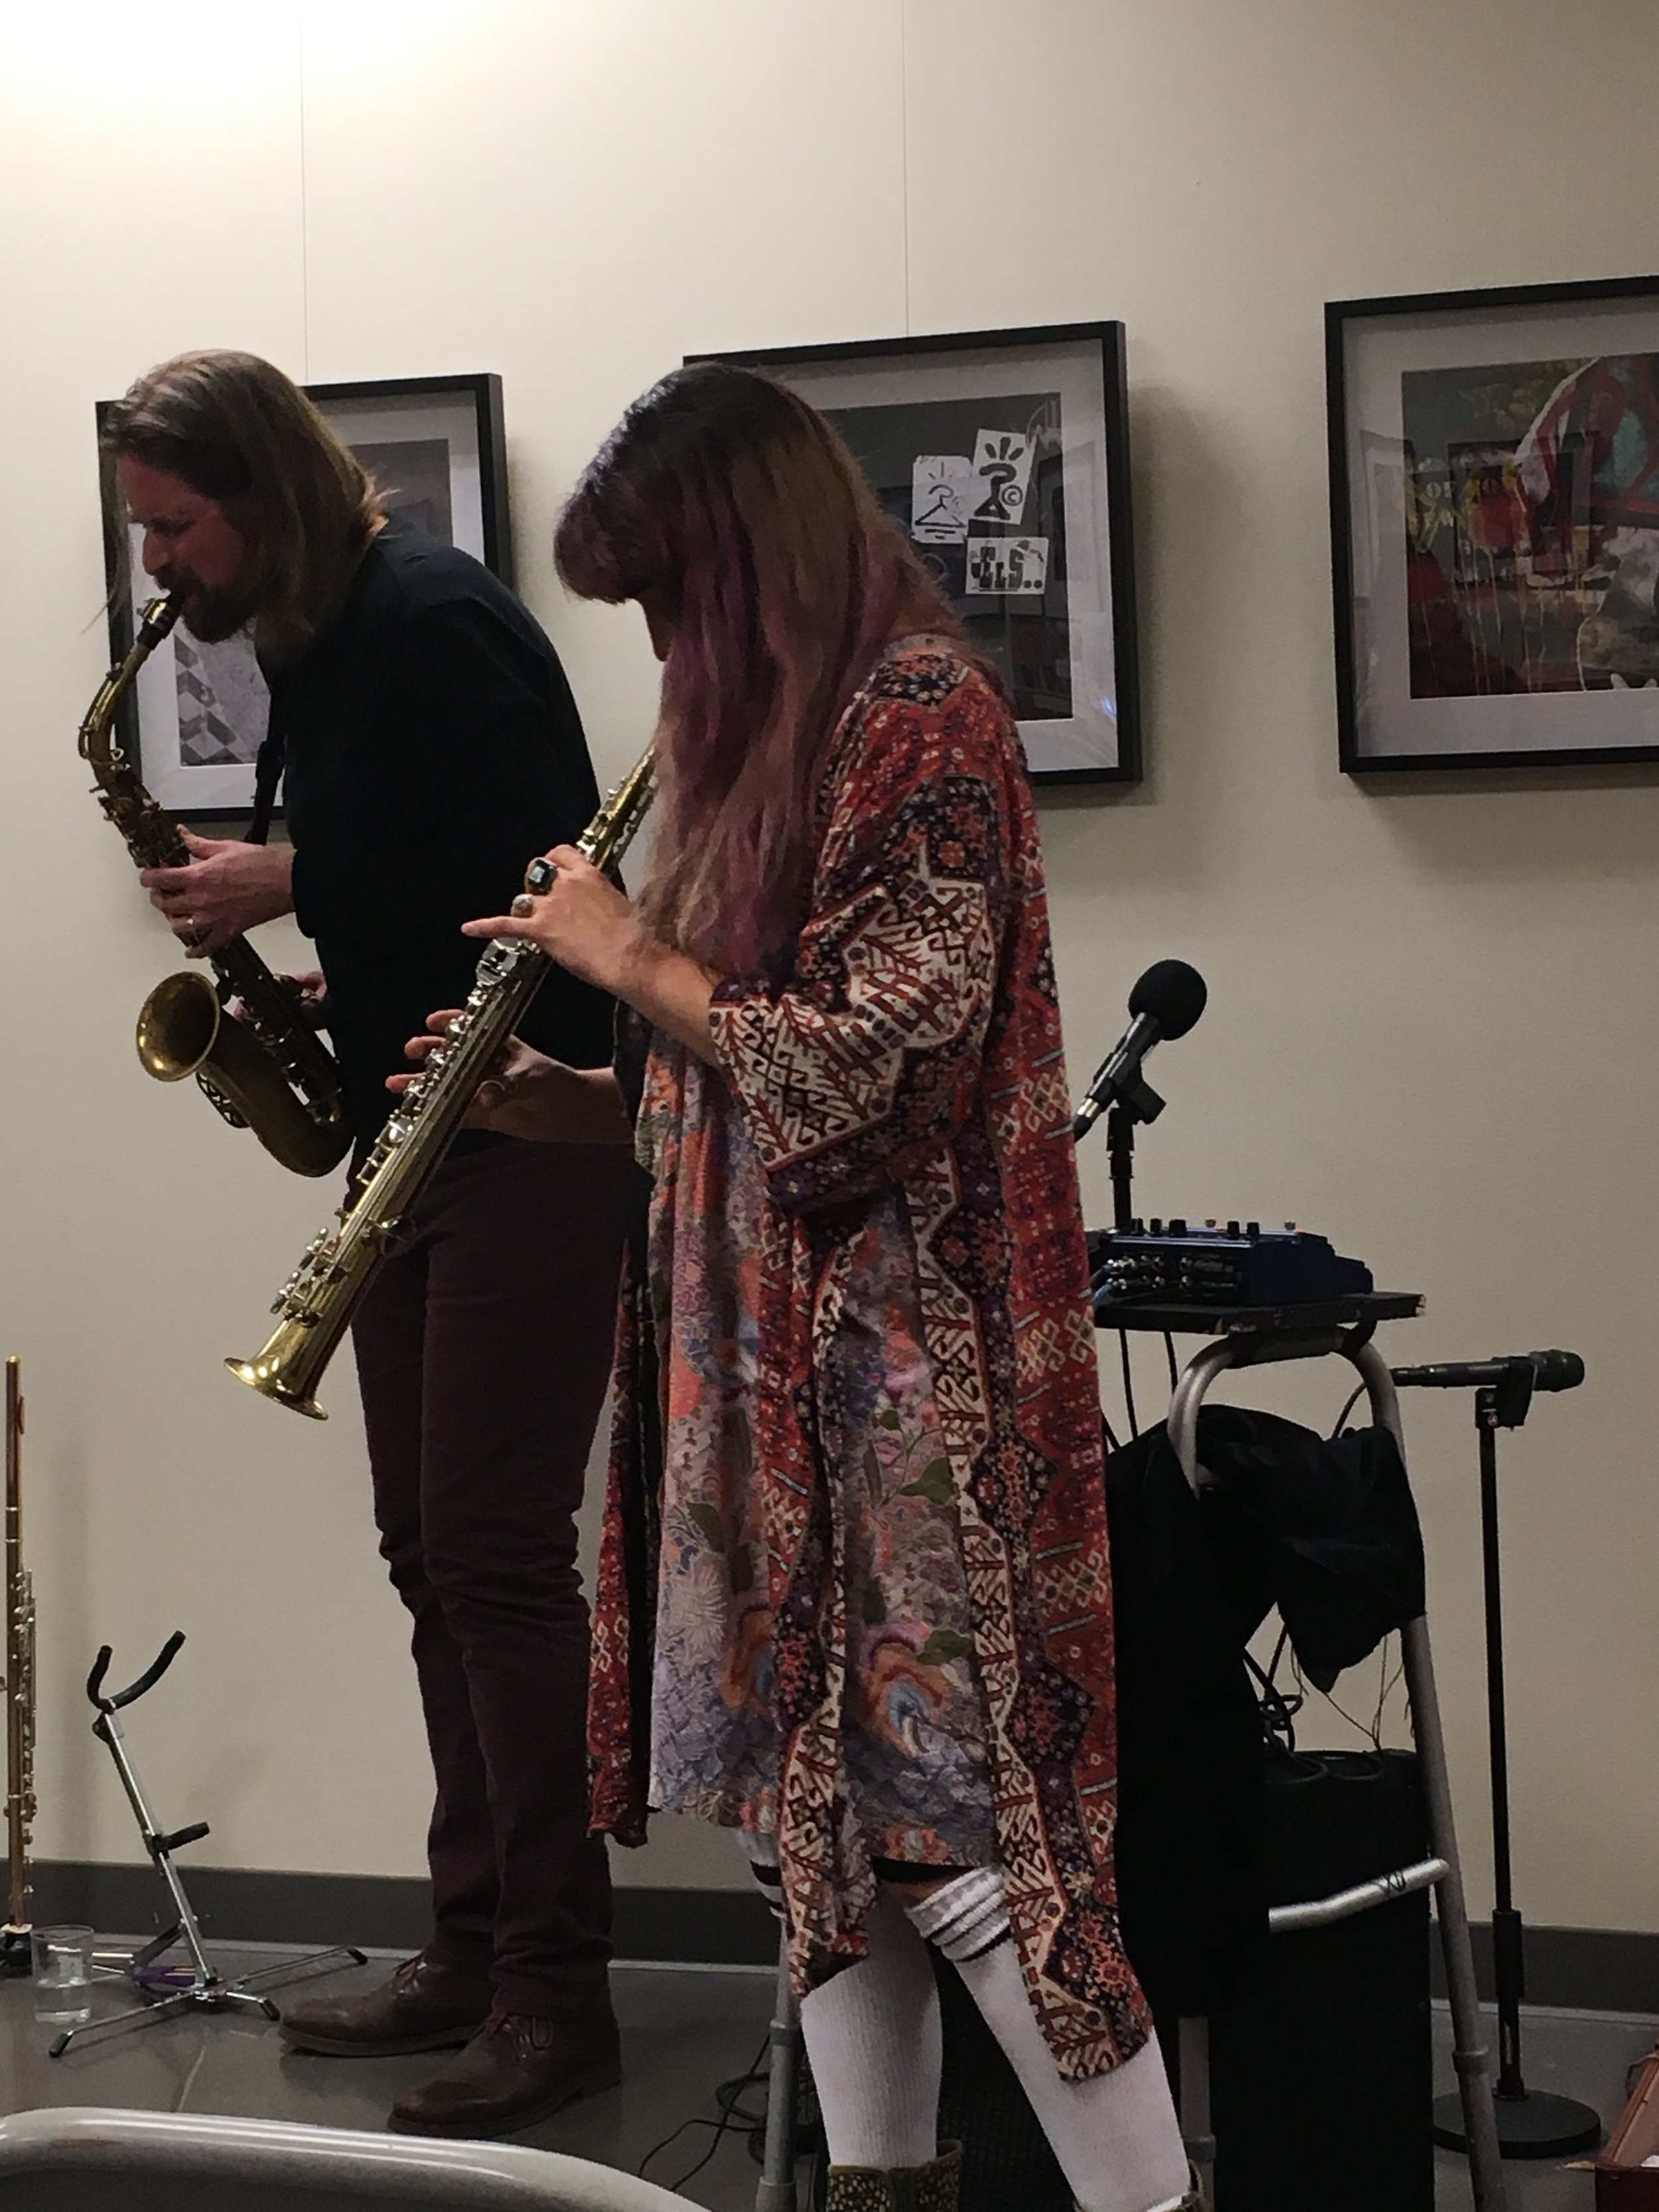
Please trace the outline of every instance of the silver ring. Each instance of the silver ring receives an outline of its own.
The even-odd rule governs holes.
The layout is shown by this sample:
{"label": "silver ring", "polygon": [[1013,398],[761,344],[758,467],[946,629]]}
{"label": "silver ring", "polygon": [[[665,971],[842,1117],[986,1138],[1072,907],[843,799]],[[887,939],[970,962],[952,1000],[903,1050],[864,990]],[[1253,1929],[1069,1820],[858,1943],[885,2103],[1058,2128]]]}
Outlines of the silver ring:
{"label": "silver ring", "polygon": [[550,890],[557,878],[558,872],[556,866],[546,857],[538,857],[532,861],[526,870],[525,879],[526,891],[532,895],[543,895]]}

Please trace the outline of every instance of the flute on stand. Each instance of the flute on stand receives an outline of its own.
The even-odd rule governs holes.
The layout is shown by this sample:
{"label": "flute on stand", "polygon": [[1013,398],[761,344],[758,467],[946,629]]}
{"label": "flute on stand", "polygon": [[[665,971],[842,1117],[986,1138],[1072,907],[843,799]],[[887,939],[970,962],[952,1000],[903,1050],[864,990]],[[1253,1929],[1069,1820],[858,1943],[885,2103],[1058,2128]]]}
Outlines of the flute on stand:
{"label": "flute on stand", "polygon": [[6,1360],[5,1447],[3,1528],[6,1753],[6,1819],[8,1873],[8,1917],[0,1932],[0,1978],[26,1977],[31,1971],[28,1851],[36,1807],[33,1778],[35,1731],[35,1615],[32,1579],[23,1563],[21,1512],[21,1443],[25,1420],[19,1359],[15,1355]]}

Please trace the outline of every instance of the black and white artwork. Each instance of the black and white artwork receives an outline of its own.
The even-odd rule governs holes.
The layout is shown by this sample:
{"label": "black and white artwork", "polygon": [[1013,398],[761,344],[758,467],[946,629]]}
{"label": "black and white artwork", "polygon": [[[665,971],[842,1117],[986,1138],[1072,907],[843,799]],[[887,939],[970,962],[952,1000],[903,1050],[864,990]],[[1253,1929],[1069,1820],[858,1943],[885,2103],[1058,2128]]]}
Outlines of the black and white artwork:
{"label": "black and white artwork", "polygon": [[713,356],[763,368],[795,388],[836,423],[881,502],[956,608],[975,644],[996,665],[1012,700],[1034,780],[1133,781],[1140,774],[1122,325],[1109,323]]}
{"label": "black and white artwork", "polygon": [[[500,378],[483,374],[307,386],[323,415],[375,478],[390,514],[410,527],[469,551],[511,582]],[[267,725],[270,697],[247,636],[204,644],[180,624],[154,653],[141,674],[122,738],[158,803],[180,819],[232,823],[246,818],[252,807],[254,762]],[[106,539],[110,568],[112,644],[118,656],[131,641],[136,609],[153,594],[141,566],[141,533],[126,527],[119,514],[112,471],[105,469]]]}

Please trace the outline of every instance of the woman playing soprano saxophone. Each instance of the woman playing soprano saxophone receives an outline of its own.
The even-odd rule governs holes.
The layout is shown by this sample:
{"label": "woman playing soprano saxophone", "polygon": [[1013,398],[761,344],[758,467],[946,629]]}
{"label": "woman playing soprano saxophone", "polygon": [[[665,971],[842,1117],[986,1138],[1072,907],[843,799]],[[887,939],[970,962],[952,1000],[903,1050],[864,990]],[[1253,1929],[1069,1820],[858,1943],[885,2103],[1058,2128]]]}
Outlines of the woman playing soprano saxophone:
{"label": "woman playing soprano saxophone", "polygon": [[[1145,2004],[1119,1941],[1114,1887],[1111,1632],[1093,1334],[1036,830],[1010,707],[828,425],[793,394],[748,371],[704,364],[671,375],[633,407],[584,476],[557,532],[560,574],[581,597],[641,603],[664,667],[658,845],[637,906],[566,846],[529,915],[477,921],[473,936],[522,935],[635,1010],[641,1049],[611,1073],[572,1071],[519,1049],[480,1117],[520,1136],[629,1140],[653,1177],[647,1249],[627,1289],[590,1713],[597,1827],[639,1841],[647,1806],[694,1813],[735,1829],[763,1879],[777,1885],[831,2153],[831,2206],[952,2205],[956,2161],[935,2140],[940,2039],[927,1940],[951,1956],[1020,2075],[1085,2212],[1145,2212],[1187,2202],[1187,2167]],[[662,1467],[649,1510],[639,1488],[650,1393],[661,1418]]]}

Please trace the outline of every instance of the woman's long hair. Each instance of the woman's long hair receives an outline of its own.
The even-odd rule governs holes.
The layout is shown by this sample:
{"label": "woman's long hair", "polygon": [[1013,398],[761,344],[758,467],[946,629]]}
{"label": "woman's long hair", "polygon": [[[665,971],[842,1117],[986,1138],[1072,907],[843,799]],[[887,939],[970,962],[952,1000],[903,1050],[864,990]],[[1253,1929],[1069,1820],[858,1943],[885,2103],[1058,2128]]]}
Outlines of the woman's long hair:
{"label": "woman's long hair", "polygon": [[843,711],[889,639],[900,629],[962,635],[956,617],[876,500],[842,439],[808,404],[781,384],[753,371],[708,362],[674,371],[634,404],[586,470],[559,520],[555,554],[561,578],[577,596],[615,604],[649,595],[674,621],[663,680],[657,856],[642,902],[655,927],[685,951],[731,973],[761,974],[778,968],[803,920],[816,840],[815,805],[827,750]]}
{"label": "woman's long hair", "polygon": [[255,611],[254,627],[261,647],[284,659],[302,652],[341,604],[364,549],[385,514],[374,480],[301,390],[275,366],[247,353],[214,349],[183,354],[149,371],[106,412],[101,434],[106,449],[166,471],[221,505],[249,545],[250,568],[237,591]]}

